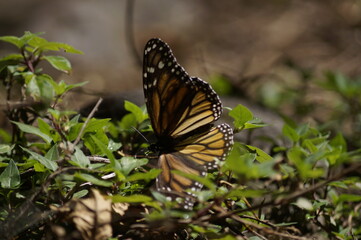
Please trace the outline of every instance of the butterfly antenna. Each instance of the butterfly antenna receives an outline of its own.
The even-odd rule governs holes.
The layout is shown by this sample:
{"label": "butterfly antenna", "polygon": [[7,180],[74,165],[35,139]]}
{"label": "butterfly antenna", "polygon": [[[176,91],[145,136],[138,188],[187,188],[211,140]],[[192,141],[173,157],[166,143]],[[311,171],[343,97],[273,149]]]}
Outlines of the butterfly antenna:
{"label": "butterfly antenna", "polygon": [[146,142],[150,144],[149,140],[136,128],[132,126],[130,127],[137,132]]}

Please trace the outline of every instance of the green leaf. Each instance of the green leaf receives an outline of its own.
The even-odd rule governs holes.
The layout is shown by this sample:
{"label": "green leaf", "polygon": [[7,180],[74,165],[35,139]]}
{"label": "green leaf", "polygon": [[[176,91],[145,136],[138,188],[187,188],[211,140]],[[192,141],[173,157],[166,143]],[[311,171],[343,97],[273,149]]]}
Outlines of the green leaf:
{"label": "green leaf", "polygon": [[29,74],[23,74],[23,76],[25,80],[26,86],[26,90],[27,94],[28,94],[35,100],[40,100],[41,92],[37,82],[36,75],[35,75],[31,73]]}
{"label": "green leaf", "polygon": [[143,122],[146,118],[147,120],[147,114],[139,107],[133,103],[130,102],[125,100],[124,103],[124,105],[125,109],[133,114],[134,114],[136,120],[138,124]]}
{"label": "green leaf", "polygon": [[42,75],[38,75],[36,78],[38,89],[39,87],[40,94],[42,101],[50,105],[50,104],[53,100],[55,93],[53,86],[50,81],[53,81],[51,77],[47,75],[43,74]]}
{"label": "green leaf", "polygon": [[85,132],[95,132],[100,130],[98,129],[101,129],[107,126],[108,122],[112,119],[109,118],[105,119],[96,119],[92,118],[88,123],[84,131]]}
{"label": "green leaf", "polygon": [[340,133],[338,133],[332,140],[331,138],[330,145],[336,148],[340,148],[342,153],[347,152],[347,144],[342,134]]}
{"label": "green leaf", "polygon": [[226,196],[230,198],[232,197],[236,197],[241,199],[242,198],[246,197],[247,198],[253,198],[262,196],[266,194],[267,192],[268,191],[264,189],[254,190],[255,189],[232,188],[227,194]]}
{"label": "green leaf", "polygon": [[282,131],[283,135],[284,135],[290,139],[291,141],[295,143],[296,142],[300,139],[300,137],[296,130],[287,124],[286,123],[283,127]]}
{"label": "green leaf", "polygon": [[43,58],[49,62],[55,69],[62,71],[66,73],[69,73],[71,69],[71,64],[65,57],[59,56],[44,56]]}
{"label": "green leaf", "polygon": [[31,151],[25,148],[20,146],[24,151],[28,153],[36,160],[47,168],[53,171],[55,171],[58,167],[57,163],[56,162],[46,158],[37,153]]}
{"label": "green leaf", "polygon": [[33,34],[26,42],[26,44],[27,44],[32,47],[34,48],[34,50],[38,49],[43,50],[42,46],[46,44],[47,43],[49,42],[47,40],[43,38]]}
{"label": "green leaf", "polygon": [[106,187],[110,187],[114,184],[112,182],[104,180],[99,179],[93,176],[93,175],[81,173],[78,172],[74,174],[74,177],[86,182],[90,182],[95,185]]}
{"label": "green leaf", "polygon": [[253,162],[256,158],[256,154],[247,152],[243,149],[241,144],[237,142],[235,142],[233,147],[226,160],[225,165],[229,170],[231,170],[235,171],[239,173],[242,173],[242,169],[244,169],[244,162]]}
{"label": "green leaf", "polygon": [[72,155],[71,160],[79,166],[82,167],[86,168],[87,167],[90,165],[90,161],[89,160],[85,155],[80,148],[76,146],[75,149],[75,153]]}
{"label": "green leaf", "polygon": [[44,157],[47,159],[52,160],[50,161],[55,161],[59,160],[59,158],[58,147],[56,143],[45,155]]}
{"label": "green leaf", "polygon": [[112,166],[114,167],[115,165],[115,158],[112,152],[108,149],[107,145],[106,145],[96,137],[94,135],[90,135],[91,138],[98,147],[99,148],[101,153],[106,155],[109,159]]}
{"label": "green leaf", "polygon": [[79,50],[76,49],[70,45],[64,43],[54,42],[48,42],[41,47],[45,50],[51,50],[60,51],[58,50],[63,49],[65,52],[77,54],[83,54],[83,52]]}
{"label": "green leaf", "polygon": [[231,116],[234,120],[234,124],[235,128],[240,129],[244,129],[244,127],[245,123],[253,119],[253,115],[251,111],[246,107],[240,104],[233,109],[229,112],[229,116]]}
{"label": "green leaf", "polygon": [[131,113],[124,115],[123,117],[119,123],[119,126],[122,131],[129,131],[132,127],[136,127],[137,125],[137,121],[135,115]]}
{"label": "green leaf", "polygon": [[14,147],[14,145],[4,144],[0,144],[0,154],[9,153],[10,153],[10,152]]}
{"label": "green leaf", "polygon": [[45,165],[40,164],[39,162],[35,162],[33,166],[34,166],[34,170],[37,172],[45,172],[47,169],[43,166]]}
{"label": "green leaf", "polygon": [[1,172],[0,179],[1,187],[4,188],[13,188],[17,187],[20,183],[20,174],[18,169],[15,163],[11,158],[8,165],[5,169],[2,173]]}
{"label": "green leaf", "polygon": [[342,194],[338,197],[337,202],[337,203],[346,202],[361,202],[361,195],[349,194]]}
{"label": "green leaf", "polygon": [[6,42],[10,43],[14,45],[18,48],[19,48],[19,49],[23,47],[23,43],[20,38],[13,36],[2,36],[1,38],[0,36],[0,40]]}
{"label": "green leaf", "polygon": [[57,142],[61,140],[60,134],[51,127],[42,119],[40,118],[39,117],[37,121],[38,123],[38,127],[40,131],[46,135],[51,137],[53,141],[53,142]]}
{"label": "green leaf", "polygon": [[8,61],[12,62],[10,61],[14,62],[18,62],[23,60],[23,56],[20,54],[11,54],[7,55],[4,57],[0,59],[0,62],[10,62]]}
{"label": "green leaf", "polygon": [[42,138],[45,142],[49,144],[52,140],[53,139],[49,136],[40,131],[39,129],[30,125],[27,125],[19,122],[11,121],[13,123],[17,125],[21,131],[32,134],[36,135]]}
{"label": "green leaf", "polygon": [[323,170],[320,168],[313,168],[314,163],[306,160],[311,156],[313,155],[307,156],[306,157],[306,153],[302,148],[298,147],[292,147],[292,148],[288,150],[287,155],[288,159],[296,166],[300,175],[302,179],[313,178],[319,177],[323,175]]}
{"label": "green leaf", "polygon": [[136,168],[137,168],[144,165],[148,163],[148,159],[144,158],[140,159],[138,159],[131,157],[122,157],[120,160],[121,170],[123,174],[127,176],[130,172]]}
{"label": "green leaf", "polygon": [[154,179],[159,175],[162,170],[160,169],[152,168],[154,169],[150,169],[150,171],[145,173],[138,172],[131,175],[127,178],[125,179],[130,182],[134,181],[145,180],[147,182]]}
{"label": "green leaf", "polygon": [[265,152],[259,148],[249,145],[245,145],[248,146],[246,147],[257,153],[257,157],[256,158],[259,162],[263,162],[272,160],[273,158]]}
{"label": "green leaf", "polygon": [[74,192],[73,199],[79,199],[86,196],[89,192],[88,190],[84,189],[85,190],[81,190],[75,193]]}
{"label": "green leaf", "polygon": [[268,125],[260,121],[260,119],[255,118],[251,120],[250,121],[245,123],[244,125],[244,129],[250,129],[259,128],[267,126]]}
{"label": "green leaf", "polygon": [[142,203],[149,202],[153,200],[151,197],[145,195],[135,194],[134,195],[128,196],[124,196],[116,195],[111,197],[113,203],[119,202],[128,203]]}
{"label": "green leaf", "polygon": [[[274,159],[268,157],[259,151],[249,150],[247,152],[248,147],[236,142],[233,147],[229,155],[226,160],[225,165],[222,167],[226,170],[232,171],[241,177],[248,179],[254,179],[262,177],[268,177],[274,174],[273,167],[275,163]],[[263,162],[258,163],[258,161],[256,161],[257,157]],[[261,153],[262,157],[258,156],[258,153]]]}
{"label": "green leaf", "polygon": [[117,143],[115,142],[111,139],[110,138],[108,145],[108,149],[113,152],[118,150],[122,145],[122,143]]}
{"label": "green leaf", "polygon": [[66,85],[66,89],[65,87],[66,92],[74,88],[80,87],[85,85],[89,82],[87,81],[83,81],[85,82],[81,82],[79,83]]}
{"label": "green leaf", "polygon": [[2,138],[2,142],[5,143],[10,143],[12,141],[12,137],[8,132],[3,129],[0,129],[0,137]]}

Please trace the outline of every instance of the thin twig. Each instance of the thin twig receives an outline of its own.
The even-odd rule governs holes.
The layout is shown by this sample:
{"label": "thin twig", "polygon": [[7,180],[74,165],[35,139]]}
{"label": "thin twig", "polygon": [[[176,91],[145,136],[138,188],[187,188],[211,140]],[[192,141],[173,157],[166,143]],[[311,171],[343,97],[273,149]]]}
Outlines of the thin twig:
{"label": "thin twig", "polygon": [[78,144],[88,123],[98,109],[99,106],[103,100],[104,99],[100,98],[99,99],[93,109],[88,116],[81,129],[76,139],[73,144],[75,147]]}
{"label": "thin twig", "polygon": [[88,156],[88,158],[91,162],[96,163],[110,163],[110,160],[106,158],[94,156]]}
{"label": "thin twig", "polygon": [[230,216],[233,220],[237,221],[245,225],[250,226],[254,228],[258,229],[258,230],[268,234],[282,237],[286,237],[287,239],[306,240],[307,240],[307,238],[295,236],[289,234],[276,231],[267,227],[264,227],[252,222],[243,220],[241,217],[235,214],[234,214]]}
{"label": "thin twig", "polygon": [[133,22],[133,17],[135,0],[127,0],[126,3],[125,23],[125,34],[128,47],[131,51],[131,53],[135,62],[138,67],[142,67],[142,62],[140,57],[137,51],[137,49],[135,45],[134,31]]}

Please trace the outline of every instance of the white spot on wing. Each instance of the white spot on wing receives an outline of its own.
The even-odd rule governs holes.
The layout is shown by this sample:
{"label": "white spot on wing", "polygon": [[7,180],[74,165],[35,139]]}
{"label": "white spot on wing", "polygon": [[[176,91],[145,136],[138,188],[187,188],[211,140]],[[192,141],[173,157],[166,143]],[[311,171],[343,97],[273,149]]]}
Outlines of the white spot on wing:
{"label": "white spot on wing", "polygon": [[159,69],[162,69],[164,67],[164,63],[161,61],[159,61],[158,66]]}

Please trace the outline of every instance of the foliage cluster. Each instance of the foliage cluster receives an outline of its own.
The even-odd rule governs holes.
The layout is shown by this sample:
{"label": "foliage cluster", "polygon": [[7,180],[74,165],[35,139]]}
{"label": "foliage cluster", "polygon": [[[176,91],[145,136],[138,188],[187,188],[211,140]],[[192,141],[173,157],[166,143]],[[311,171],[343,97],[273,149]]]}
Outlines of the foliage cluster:
{"label": "foliage cluster", "polygon": [[[204,190],[195,193],[198,199],[193,211],[185,211],[177,207],[178,203],[169,200],[152,188],[155,179],[161,170],[155,168],[151,158],[133,156],[147,148],[147,143],[142,141],[136,129],[144,134],[151,132],[150,125],[145,108],[126,102],[125,107],[128,112],[118,123],[107,119],[83,118],[75,112],[61,109],[61,104],[67,91],[84,84],[69,85],[62,81],[56,82],[39,67],[39,63],[47,60],[53,68],[67,73],[71,71],[71,64],[65,57],[48,55],[50,51],[64,51],[77,54],[81,52],[66,44],[48,41],[36,34],[26,32],[22,37],[6,36],[0,39],[16,46],[19,53],[8,55],[0,59],[0,80],[5,89],[6,99],[4,111],[13,128],[10,133],[5,129],[0,129],[0,238],[9,239],[126,239],[140,238],[181,239],[305,239],[312,237],[319,239],[361,239],[361,218],[360,214],[361,200],[361,149],[350,149],[341,132],[334,135],[307,124],[299,124],[287,119],[283,128],[284,144],[274,146],[270,155],[256,147],[236,142],[226,161],[220,163],[219,170],[209,173],[206,178],[187,176],[200,182],[205,186]],[[229,111],[236,133],[264,127],[245,106],[240,105]],[[354,93],[345,90],[353,100],[357,100]],[[331,82],[340,82],[333,77]]]}

